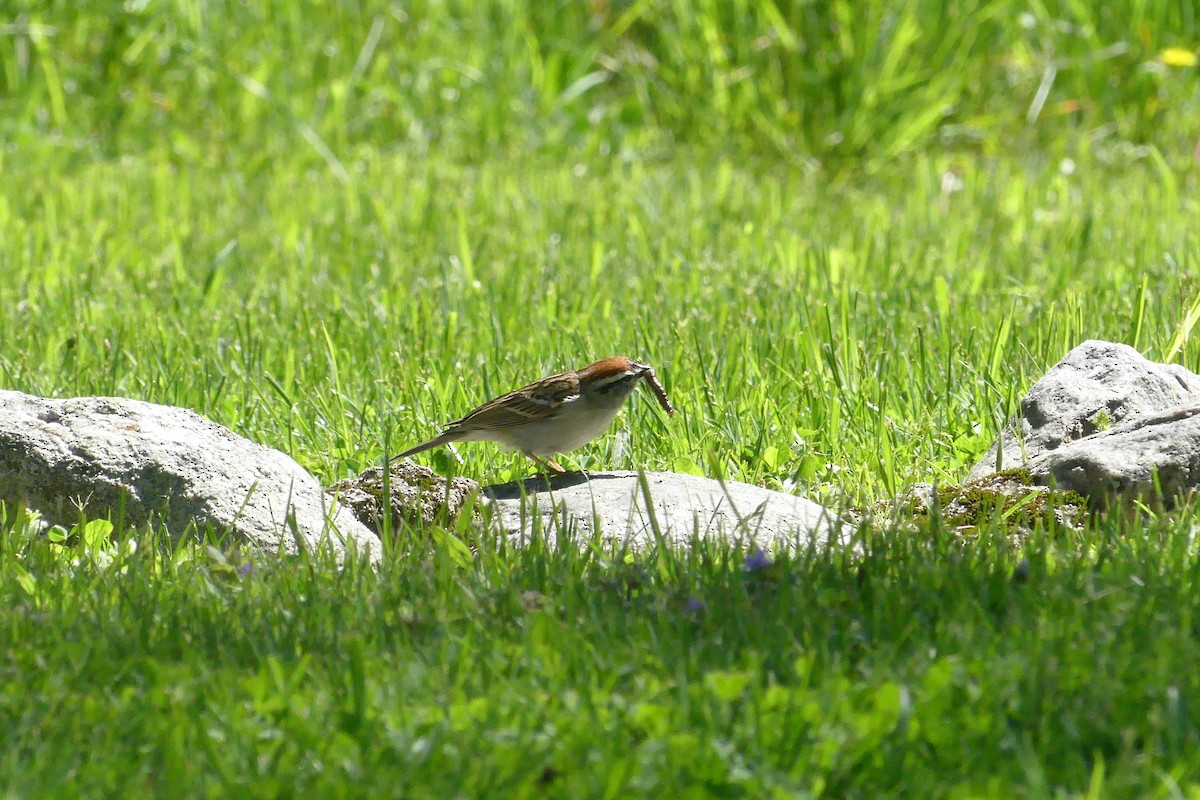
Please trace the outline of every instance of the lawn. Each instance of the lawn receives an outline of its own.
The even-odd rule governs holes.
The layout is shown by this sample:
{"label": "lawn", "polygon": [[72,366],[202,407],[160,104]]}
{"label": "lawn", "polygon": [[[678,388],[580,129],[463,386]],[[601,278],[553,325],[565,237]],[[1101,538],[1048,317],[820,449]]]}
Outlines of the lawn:
{"label": "lawn", "polygon": [[[547,373],[620,353],[653,363],[680,413],[668,420],[642,392],[607,436],[565,459],[575,468],[671,470],[742,480],[841,506],[870,507],[918,481],[956,483],[985,451],[1030,384],[1080,340],[1102,337],[1200,371],[1189,322],[1200,298],[1196,142],[1200,19],[1189,3],[696,3],[345,3],[310,9],[298,1],[177,3],[15,3],[0,28],[0,387],[49,396],[115,395],[192,408],[252,439],[288,452],[327,483],[363,470],[490,397]],[[1200,797],[1200,562],[1193,505],[1094,517],[1084,533],[1042,529],[1015,543],[999,521],[967,540],[941,528],[863,531],[864,555],[809,550],[764,563],[715,544],[682,552],[510,550],[470,530],[400,529],[379,569],[307,558],[242,560],[226,543],[175,542],[166,531],[80,531],[62,543],[34,533],[14,507],[0,521],[0,784],[4,797]],[[418,456],[436,469],[493,484],[529,474],[529,462],[483,443]]]}

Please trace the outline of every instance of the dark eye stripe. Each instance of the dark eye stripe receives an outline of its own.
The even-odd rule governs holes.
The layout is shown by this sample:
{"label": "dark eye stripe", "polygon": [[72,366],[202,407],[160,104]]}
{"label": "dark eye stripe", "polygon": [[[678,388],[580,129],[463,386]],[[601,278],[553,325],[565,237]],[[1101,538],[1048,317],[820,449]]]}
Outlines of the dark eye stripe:
{"label": "dark eye stripe", "polygon": [[610,381],[599,387],[598,390],[601,394],[606,394],[614,388],[618,386],[625,388],[629,386],[641,376],[635,375],[625,375]]}

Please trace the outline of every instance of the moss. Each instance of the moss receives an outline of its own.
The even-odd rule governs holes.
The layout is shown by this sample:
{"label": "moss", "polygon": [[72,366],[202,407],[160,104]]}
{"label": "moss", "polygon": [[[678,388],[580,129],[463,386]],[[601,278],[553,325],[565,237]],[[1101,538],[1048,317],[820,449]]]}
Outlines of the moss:
{"label": "moss", "polygon": [[914,519],[926,521],[932,514],[931,505],[936,507],[938,515],[946,526],[961,532],[968,532],[981,526],[1000,524],[1017,534],[1026,534],[1039,526],[1046,528],[1058,527],[1081,528],[1088,512],[1086,500],[1076,492],[1053,490],[1035,483],[1025,468],[1011,468],[959,486],[942,487],[924,497],[914,493],[908,500]]}
{"label": "moss", "polygon": [[[394,520],[416,525],[452,525],[462,511],[469,508],[474,518],[478,518],[480,511],[473,499],[479,488],[478,483],[459,477],[448,480],[428,469],[410,462],[398,462],[390,466],[389,485],[391,492],[391,513]],[[370,467],[358,476],[340,481],[326,489],[354,512],[359,521],[378,534],[381,526],[385,501],[383,469],[379,467]]]}

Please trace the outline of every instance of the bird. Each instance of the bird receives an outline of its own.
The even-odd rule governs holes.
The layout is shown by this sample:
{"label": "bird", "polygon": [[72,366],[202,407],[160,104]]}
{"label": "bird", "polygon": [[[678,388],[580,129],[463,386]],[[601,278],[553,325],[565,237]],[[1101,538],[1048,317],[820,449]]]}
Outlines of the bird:
{"label": "bird", "polygon": [[550,375],[485,403],[459,419],[447,424],[439,435],[393,456],[392,462],[445,444],[467,441],[491,441],[518,451],[546,469],[561,473],[566,471],[552,457],[574,450],[600,436],[608,427],[632,392],[644,379],[668,415],[676,413],[652,368],[624,356],[616,356],[596,361],[581,369]]}

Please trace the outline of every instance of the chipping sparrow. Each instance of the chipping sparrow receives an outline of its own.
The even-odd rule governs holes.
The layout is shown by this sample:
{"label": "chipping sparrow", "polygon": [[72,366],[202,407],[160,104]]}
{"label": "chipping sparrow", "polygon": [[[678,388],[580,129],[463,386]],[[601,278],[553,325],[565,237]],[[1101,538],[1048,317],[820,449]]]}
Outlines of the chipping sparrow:
{"label": "chipping sparrow", "polygon": [[652,368],[622,356],[597,361],[580,370],[551,375],[486,403],[455,422],[448,423],[441,435],[393,456],[393,461],[449,443],[463,441],[492,441],[518,451],[543,466],[561,473],[565,471],[551,456],[578,448],[601,435],[641,380],[645,379],[668,416],[675,413]]}

